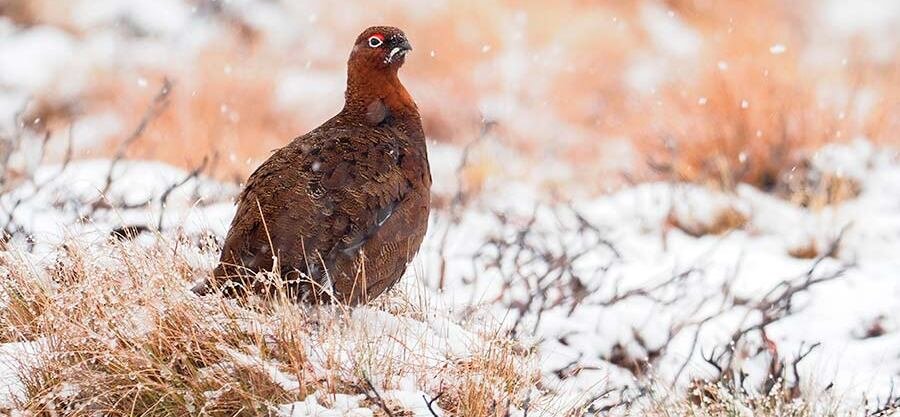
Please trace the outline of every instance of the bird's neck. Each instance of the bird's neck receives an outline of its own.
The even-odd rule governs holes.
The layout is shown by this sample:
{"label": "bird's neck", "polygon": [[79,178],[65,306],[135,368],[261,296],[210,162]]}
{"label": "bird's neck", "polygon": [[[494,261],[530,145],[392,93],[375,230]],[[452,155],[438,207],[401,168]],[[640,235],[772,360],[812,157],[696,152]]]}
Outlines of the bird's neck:
{"label": "bird's neck", "polygon": [[348,72],[347,89],[345,93],[345,104],[343,112],[352,117],[358,117],[365,120],[367,113],[371,111],[373,104],[380,100],[392,117],[399,121],[407,119],[419,122],[418,108],[410,95],[398,78],[396,69],[389,69],[385,71],[373,71],[355,70],[351,68]]}

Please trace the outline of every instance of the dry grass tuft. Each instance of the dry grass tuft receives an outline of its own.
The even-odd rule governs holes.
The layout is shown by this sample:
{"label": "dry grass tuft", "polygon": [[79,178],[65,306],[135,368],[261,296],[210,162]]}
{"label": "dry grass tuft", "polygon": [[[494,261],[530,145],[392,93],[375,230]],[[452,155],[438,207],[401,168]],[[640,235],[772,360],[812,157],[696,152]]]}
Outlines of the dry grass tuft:
{"label": "dry grass tuft", "polygon": [[[746,393],[721,384],[699,382],[693,387],[689,394],[691,401],[675,407],[675,415],[687,415],[699,417],[726,416],[737,416],[750,415],[764,417],[807,417],[840,415],[836,407],[826,401],[818,401],[814,404],[802,399],[795,399],[788,390],[777,386],[767,395]],[[667,415],[673,410],[668,410],[665,414],[661,409],[659,414],[649,415]]]}
{"label": "dry grass tuft", "polygon": [[721,189],[732,189],[739,183],[748,183],[765,190],[774,190],[783,179],[808,153],[833,139],[838,111],[818,111],[812,94],[814,86],[797,83],[800,77],[778,76],[767,73],[764,66],[753,62],[742,65],[733,62],[727,71],[710,69],[694,94],[685,93],[681,86],[668,94],[667,104],[661,107],[653,118],[655,124],[640,139],[646,153],[650,155],[657,170],[675,179],[711,185]]}
{"label": "dry grass tuft", "polygon": [[[3,307],[0,311],[0,342],[28,341],[33,340],[40,334],[39,319],[52,305],[52,301],[49,295],[52,290],[52,284],[42,280],[31,280],[27,282],[21,282],[15,279],[4,279],[0,283],[0,299]],[[0,268],[5,268],[9,263],[21,261],[8,252],[0,254]]]}
{"label": "dry grass tuft", "polygon": [[745,226],[749,220],[748,216],[736,208],[731,206],[726,206],[716,211],[713,217],[707,221],[703,220],[676,214],[674,210],[670,212],[666,219],[666,228],[674,227],[693,237],[697,238],[708,235],[721,235],[731,231],[739,229]]}
{"label": "dry grass tuft", "polygon": [[453,415],[466,416],[507,416],[511,411],[511,406],[523,407],[523,398],[519,398],[520,393],[539,383],[541,376],[535,369],[531,374],[521,372],[528,365],[522,361],[527,357],[518,352],[515,344],[507,340],[494,340],[469,358],[458,361],[454,370],[454,377],[463,382],[448,388],[446,396],[442,396],[438,401],[442,408]]}
{"label": "dry grass tuft", "polygon": [[[24,389],[15,406],[36,415],[271,415],[282,405],[302,400],[312,393],[326,399],[336,393],[362,396],[376,415],[384,406],[401,411],[402,406],[384,393],[414,382],[451,415],[506,415],[510,407],[521,406],[540,378],[531,355],[512,341],[496,338],[496,331],[468,331],[451,322],[434,323],[435,315],[408,301],[384,300],[381,304],[392,312],[373,308],[313,307],[298,305],[283,298],[237,302],[213,296],[198,298],[188,291],[191,282],[208,272],[197,264],[207,253],[162,239],[153,245],[114,241],[88,247],[70,243],[60,250],[54,263],[42,266],[26,258],[4,253],[1,293],[5,302],[0,310],[5,340],[33,341],[37,351],[35,358],[22,361],[19,375]],[[461,341],[469,347],[462,351],[447,344],[458,346]],[[432,324],[451,329],[441,334]]]}
{"label": "dry grass tuft", "polygon": [[811,239],[806,243],[801,245],[790,247],[788,250],[789,255],[794,258],[803,259],[814,259],[820,255],[819,247],[816,241]]}
{"label": "dry grass tuft", "polygon": [[828,392],[819,393],[812,397],[797,395],[780,383],[776,383],[766,394],[750,392],[743,387],[738,388],[732,383],[721,382],[695,381],[686,394],[686,398],[666,392],[655,392],[642,401],[644,406],[638,415],[649,417],[667,417],[674,416],[697,417],[745,416],[764,417],[851,417],[890,416],[897,412],[896,407],[888,404],[879,404],[850,408],[843,406],[838,398]]}
{"label": "dry grass tuft", "polygon": [[[769,1],[753,3],[721,2],[705,4],[676,1],[670,3],[700,29],[708,43],[698,61],[690,70],[693,75],[674,77],[666,82],[644,107],[645,112],[632,117],[630,131],[641,153],[648,155],[649,165],[656,174],[664,178],[703,184],[719,189],[732,189],[739,183],[750,184],[805,206],[821,206],[840,202],[858,195],[858,185],[847,179],[818,177],[804,167],[812,154],[826,144],[865,138],[879,144],[896,143],[892,125],[884,117],[884,112],[894,108],[899,89],[889,81],[896,78],[896,62],[887,64],[872,61],[859,51],[844,65],[811,65],[803,53],[812,44],[803,34],[808,23],[800,8]],[[772,52],[773,45],[789,45],[784,51]],[[870,111],[859,111],[863,105],[871,106]],[[728,17],[742,15],[739,23]]]}
{"label": "dry grass tuft", "polygon": [[857,197],[863,190],[859,180],[834,173],[827,173],[815,172],[809,168],[807,164],[802,164],[802,169],[796,169],[794,174],[790,175],[781,187],[780,194],[796,205],[816,210],[821,209],[827,206],[839,204]]}

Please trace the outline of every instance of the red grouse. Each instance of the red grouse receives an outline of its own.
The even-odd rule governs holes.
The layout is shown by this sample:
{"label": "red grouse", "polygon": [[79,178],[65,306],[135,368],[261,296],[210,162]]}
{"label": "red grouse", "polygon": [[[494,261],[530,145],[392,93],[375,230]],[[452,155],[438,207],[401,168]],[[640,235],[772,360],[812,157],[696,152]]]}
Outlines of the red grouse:
{"label": "red grouse", "polygon": [[317,128],[280,148],[251,175],[237,202],[237,211],[225,241],[219,264],[211,278],[198,287],[198,293],[204,293],[213,287],[222,287],[229,295],[245,291],[270,292],[275,288],[256,277],[259,271],[273,271],[280,275],[290,294],[302,301],[323,302],[365,303],[392,287],[401,277],[420,245],[426,232],[430,203],[431,178],[423,129],[417,106],[398,78],[398,71],[411,47],[404,33],[397,28],[380,26],[366,29],[357,39],[349,57],[345,105],[338,114]]}

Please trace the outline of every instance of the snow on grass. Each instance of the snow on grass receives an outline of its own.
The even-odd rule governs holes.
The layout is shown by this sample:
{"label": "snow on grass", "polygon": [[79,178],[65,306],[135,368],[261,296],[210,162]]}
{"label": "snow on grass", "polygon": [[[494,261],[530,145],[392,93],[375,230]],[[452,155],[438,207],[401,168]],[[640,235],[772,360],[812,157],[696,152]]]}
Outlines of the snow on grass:
{"label": "snow on grass", "polygon": [[[766,327],[776,353],[794,358],[801,347],[822,341],[822,345],[800,364],[801,380],[822,388],[830,383],[854,405],[860,396],[887,395],[899,369],[898,333],[863,339],[859,335],[878,317],[896,317],[900,285],[893,273],[900,265],[893,254],[900,253],[900,211],[894,197],[900,193],[897,163],[882,159],[882,163],[853,162],[864,167],[862,192],[857,199],[820,210],[805,209],[745,185],[734,194],[713,192],[692,184],[643,184],[599,199],[574,203],[577,213],[589,220],[616,249],[618,254],[585,236],[570,213],[550,205],[537,208],[516,197],[497,198],[490,210],[504,214],[502,221],[488,212],[469,211],[459,225],[448,226],[440,220],[435,228],[451,227],[449,238],[440,248],[435,240],[426,241],[425,263],[434,262],[436,250],[448,259],[445,294],[461,303],[498,303],[497,314],[508,314],[507,323],[515,321],[518,308],[526,311],[523,329],[537,338],[546,379],[587,389],[598,384],[613,386],[631,385],[638,373],[669,381],[678,376],[682,387],[692,378],[715,378],[716,371],[700,357],[716,348],[727,347],[734,330],[759,322],[758,313],[743,306],[790,282],[795,282],[815,266],[811,276],[826,277],[841,271],[839,278],[818,284],[792,302],[791,315]],[[758,383],[764,379],[772,357],[762,339],[735,348],[743,359],[735,366]],[[719,213],[737,207],[747,220],[727,229],[698,234],[667,226],[667,217],[685,217],[678,222],[714,223]],[[495,256],[496,247],[484,244],[499,239],[542,247],[521,255],[530,262]],[[578,256],[571,277],[552,275],[552,282],[534,279],[572,255]],[[798,242],[812,241],[817,250],[808,260],[791,255]],[[549,292],[546,306],[537,287]],[[830,257],[825,253],[835,242],[837,246]],[[703,321],[694,347],[694,332]],[[647,359],[653,368],[642,369]]]}
{"label": "snow on grass", "polygon": [[22,364],[27,363],[32,360],[37,351],[37,342],[12,342],[0,344],[0,410],[4,409],[4,405],[10,404],[14,399],[23,394],[24,388],[18,373]]}
{"label": "snow on grass", "polygon": [[[161,217],[163,229],[177,227],[186,233],[197,235],[207,230],[223,236],[234,213],[230,199],[238,190],[234,185],[218,183],[203,177],[192,176],[187,172],[162,163],[146,161],[128,161],[113,165],[110,160],[79,160],[66,165],[47,165],[38,167],[33,174],[33,180],[1,196],[0,201],[7,207],[15,207],[12,214],[13,223],[21,227],[43,251],[73,236],[95,235],[99,232],[108,234],[113,228],[132,227],[156,229]],[[9,211],[0,214],[3,223],[10,219]],[[164,206],[160,198],[168,191]],[[107,178],[111,179],[107,188]]]}
{"label": "snow on grass", "polygon": [[[352,309],[336,306],[303,306],[282,298],[240,303],[214,295],[200,298],[189,292],[191,283],[209,273],[209,266],[197,267],[192,258],[212,258],[215,254],[189,241],[160,239],[120,242],[111,239],[89,242],[73,239],[66,241],[53,258],[38,258],[15,250],[3,253],[0,320],[4,329],[3,361],[19,361],[4,370],[3,377],[17,386],[5,405],[33,412],[71,412],[87,407],[118,412],[165,414],[187,412],[232,413],[240,409],[258,412],[281,410],[288,415],[322,411],[318,406],[341,409],[341,398],[353,397],[365,404],[348,408],[387,409],[425,415],[430,408],[465,415],[503,414],[528,402],[534,411],[553,404],[553,396],[540,392],[535,385],[539,374],[533,355],[516,343],[500,336],[497,329],[475,322],[463,325],[447,308],[426,309],[430,291],[422,288],[414,298],[398,293],[382,298],[376,305]],[[30,359],[22,355],[17,343],[39,339],[47,340]]]}
{"label": "snow on grass", "polygon": [[360,403],[364,396],[360,395],[351,396],[340,394],[334,396],[325,402],[330,406],[324,406],[320,404],[319,395],[315,393],[308,396],[302,401],[280,406],[280,410],[281,414],[287,417],[372,417],[374,414],[373,410],[367,407],[361,407]]}
{"label": "snow on grass", "polygon": [[[434,189],[443,206],[435,210],[429,235],[410,273],[394,292],[370,306],[353,309],[298,306],[284,300],[243,304],[212,297],[198,299],[186,290],[215,265],[217,247],[235,210],[230,201],[239,188],[154,162],[78,160],[64,167],[37,164],[39,132],[27,132],[26,148],[10,160],[19,175],[34,173],[34,181],[3,183],[0,224],[19,226],[11,242],[0,245],[0,414],[10,407],[37,410],[100,404],[117,408],[121,400],[173,414],[242,409],[283,415],[563,415],[647,397],[649,391],[676,402],[643,403],[645,415],[776,415],[831,386],[843,408],[860,408],[860,398],[885,397],[900,373],[900,166],[896,156],[865,141],[825,145],[804,162],[777,172],[797,179],[799,199],[782,199],[745,184],[718,193],[696,184],[642,183],[599,197],[562,192],[566,204],[546,201],[536,183],[569,190],[587,165],[626,170],[642,160],[627,138],[615,143],[596,139],[624,122],[645,130],[657,122],[683,118],[685,111],[646,117],[664,81],[677,81],[678,93],[707,111],[722,110],[721,96],[684,90],[695,78],[670,80],[659,63],[696,65],[697,57],[711,54],[723,74],[738,74],[748,51],[708,49],[720,41],[691,15],[643,2],[633,16],[613,9],[598,12],[613,23],[599,31],[591,16],[570,25],[584,28],[586,48],[573,47],[568,22],[549,32],[541,28],[541,17],[515,11],[494,39],[481,39],[477,21],[454,27],[464,42],[436,35],[442,49],[404,77],[421,104],[458,117],[445,119],[424,113],[430,132],[444,124],[457,127],[481,108],[485,137],[469,149],[443,143],[430,145]],[[132,4],[120,0],[81,0],[58,23],[20,26],[0,17],[0,137],[14,137],[21,110],[34,110],[37,100],[65,108],[75,99],[79,113],[72,132],[77,150],[121,133],[127,114],[78,97],[113,95],[88,81],[113,74],[145,88],[145,72],[183,75],[206,70],[229,75],[246,49],[291,51],[291,60],[261,60],[260,66],[280,66],[263,89],[283,112],[320,121],[340,106],[342,76],[336,65],[347,57],[340,36],[351,36],[368,16],[339,14],[341,23],[328,26],[326,7],[240,0],[202,7],[176,0]],[[861,33],[870,38],[870,53],[889,64],[896,58],[896,39],[888,36],[898,5],[886,0],[830,1],[818,10],[823,35],[810,39],[833,54],[844,54],[831,40]],[[795,57],[812,53],[798,39],[764,36],[752,51],[764,53],[774,79]],[[587,164],[555,164],[552,168],[509,155],[517,151],[507,138],[536,137],[551,145],[541,158],[576,152]],[[738,115],[778,112],[797,97],[726,97]],[[851,119],[880,110],[891,93],[866,87],[846,106]],[[623,80],[653,98],[622,109],[616,106]],[[702,390],[715,406],[698,413],[682,399]],[[715,368],[726,361],[732,374],[748,375],[738,391]],[[772,367],[784,360],[779,389],[763,392]],[[770,408],[753,406],[783,388],[788,399]],[[193,60],[231,48],[210,70]],[[735,333],[778,315],[777,320],[731,343]],[[581,148],[569,146],[587,137],[599,155],[582,156]],[[771,301],[808,280],[824,279],[788,298]],[[744,121],[740,116],[696,120],[717,126]],[[750,144],[766,143],[774,129],[747,135]],[[821,343],[791,372],[790,363],[812,344]],[[422,20],[438,9],[401,7]],[[132,242],[111,240],[113,231],[139,234]],[[799,121],[821,101],[786,114]],[[806,71],[777,85],[790,86],[804,80]],[[824,54],[822,62],[856,61]],[[449,139],[470,134],[442,128]],[[747,23],[727,17],[740,34]],[[625,42],[640,32],[648,42]],[[711,365],[710,354],[730,352]],[[799,384],[804,395],[794,398],[793,384]],[[212,102],[213,115],[228,104]],[[454,51],[471,49],[478,60]],[[555,77],[573,78],[574,89]],[[684,130],[694,144],[697,130]]]}
{"label": "snow on grass", "polygon": [[[6,320],[14,318],[9,306],[16,302],[15,332],[29,341],[46,334],[77,340],[71,324],[120,328],[90,343],[125,347],[128,358],[163,329],[167,317],[197,324],[198,346],[213,350],[213,360],[199,368],[225,381],[264,378],[277,401],[257,403],[295,415],[379,412],[381,404],[428,416],[425,398],[441,397],[432,405],[451,414],[484,409],[472,399],[515,398],[520,408],[528,391],[533,411],[579,407],[595,393],[625,387],[620,394],[603,396],[597,404],[609,404],[638,395],[643,384],[673,386],[680,393],[696,378],[716,379],[716,371],[702,357],[728,345],[735,331],[757,324],[763,317],[752,306],[771,300],[770,294],[810,279],[833,277],[799,292],[782,318],[766,326],[765,338],[752,331],[735,346],[730,367],[748,376],[748,388],[764,384],[773,359],[791,359],[812,343],[822,344],[798,365],[802,385],[815,392],[830,383],[852,409],[862,397],[885,396],[900,367],[896,311],[900,311],[900,282],[893,278],[900,265],[900,206],[892,197],[900,194],[900,166],[893,159],[859,151],[865,163],[849,161],[863,185],[858,198],[820,210],[805,209],[745,185],[727,194],[688,184],[656,183],[639,185],[599,198],[575,201],[571,205],[545,204],[526,185],[511,186],[501,195],[472,202],[456,220],[437,210],[429,236],[411,272],[396,291],[371,306],[352,309],[303,307],[287,304],[241,306],[213,298],[197,299],[186,290],[214,266],[216,246],[207,236],[222,236],[233,211],[227,197],[237,190],[200,177],[169,194],[165,233],[145,233],[134,242],[112,243],[103,235],[125,224],[154,225],[160,208],[154,196],[185,178],[185,172],[152,162],[121,162],[106,200],[136,207],[97,210],[89,223],[72,224],[77,212],[97,200],[109,169],[108,161],[83,161],[67,166],[67,175],[55,176],[60,167],[41,167],[35,179],[44,184],[17,216],[44,246],[37,257],[15,248],[4,264]],[[240,402],[222,386],[201,378],[196,382],[203,395]],[[720,230],[708,227],[724,212],[737,208],[745,220]],[[792,248],[806,238],[815,243],[816,253],[809,259],[792,255]],[[31,296],[10,298],[10,288],[32,288]],[[15,337],[4,348],[7,357],[18,357]],[[2,198],[34,195],[27,185]],[[290,352],[271,347],[290,342],[300,349]],[[208,205],[195,203],[205,197],[218,202]],[[787,373],[785,386],[797,382]],[[109,368],[97,374],[111,379]]]}

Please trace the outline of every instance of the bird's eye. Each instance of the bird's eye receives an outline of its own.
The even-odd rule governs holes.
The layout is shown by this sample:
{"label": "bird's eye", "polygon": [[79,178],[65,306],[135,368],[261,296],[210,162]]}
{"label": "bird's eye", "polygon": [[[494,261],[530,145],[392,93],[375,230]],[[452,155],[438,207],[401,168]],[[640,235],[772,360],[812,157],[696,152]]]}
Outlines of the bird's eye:
{"label": "bird's eye", "polygon": [[383,44],[383,37],[380,35],[375,35],[371,36],[368,40],[368,45],[373,48],[377,48]]}

